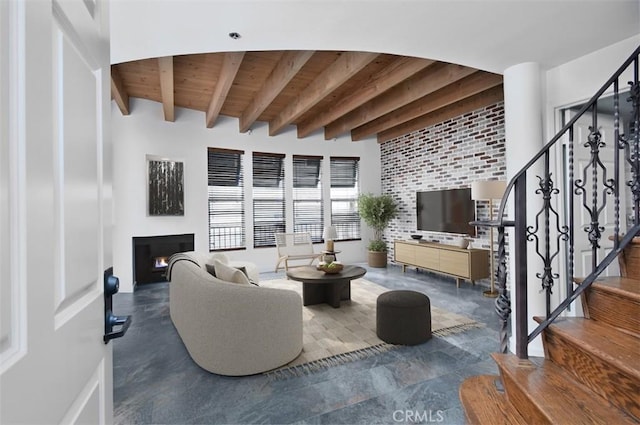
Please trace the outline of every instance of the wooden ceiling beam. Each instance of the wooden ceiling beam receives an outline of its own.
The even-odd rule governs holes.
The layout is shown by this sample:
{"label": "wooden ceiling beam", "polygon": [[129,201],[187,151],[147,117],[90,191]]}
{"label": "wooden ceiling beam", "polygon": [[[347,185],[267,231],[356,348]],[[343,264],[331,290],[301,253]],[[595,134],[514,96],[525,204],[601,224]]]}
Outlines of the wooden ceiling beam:
{"label": "wooden ceiling beam", "polygon": [[314,131],[359,107],[382,93],[414,75],[434,63],[434,61],[423,59],[407,57],[400,57],[386,67],[370,77],[358,90],[350,93],[337,101],[329,108],[315,115],[310,119],[297,125],[298,138],[306,137]]}
{"label": "wooden ceiling beam", "polygon": [[383,143],[391,139],[443,122],[447,120],[464,114],[474,110],[494,104],[504,99],[503,86],[499,85],[490,89],[425,115],[406,122],[383,132],[378,133],[378,143]]}
{"label": "wooden ceiling beam", "polygon": [[173,56],[168,56],[166,57],[159,57],[158,62],[160,81],[160,88],[165,121],[175,122],[174,84],[173,71]]}
{"label": "wooden ceiling beam", "polygon": [[379,54],[373,53],[347,52],[341,55],[336,61],[315,78],[313,82],[306,87],[299,95],[272,120],[269,123],[269,135],[273,136],[277,134],[285,127],[291,123],[314,106],[376,58]]}
{"label": "wooden ceiling beam", "polygon": [[224,56],[220,74],[210,101],[206,115],[206,127],[211,128],[213,127],[217,119],[238,71],[246,52],[227,52]]}
{"label": "wooden ceiling beam", "polygon": [[251,126],[271,103],[281,92],[313,55],[315,51],[287,51],[276,65],[265,81],[263,85],[243,112],[239,119],[239,128],[241,133],[248,131]]}
{"label": "wooden ceiling beam", "polygon": [[465,78],[447,86],[433,93],[404,106],[352,130],[351,135],[353,141],[358,141],[386,130],[459,101],[502,84],[503,79],[501,75],[483,72],[476,72]]}
{"label": "wooden ceiling beam", "polygon": [[475,69],[453,64],[438,63],[417,74],[413,77],[394,87],[348,114],[325,126],[325,139],[329,140],[364,124],[407,104],[436,91],[477,71]]}
{"label": "wooden ceiling beam", "polygon": [[129,96],[125,88],[121,77],[116,65],[111,65],[111,93],[112,97],[115,101],[120,110],[123,115],[130,115],[129,102]]}

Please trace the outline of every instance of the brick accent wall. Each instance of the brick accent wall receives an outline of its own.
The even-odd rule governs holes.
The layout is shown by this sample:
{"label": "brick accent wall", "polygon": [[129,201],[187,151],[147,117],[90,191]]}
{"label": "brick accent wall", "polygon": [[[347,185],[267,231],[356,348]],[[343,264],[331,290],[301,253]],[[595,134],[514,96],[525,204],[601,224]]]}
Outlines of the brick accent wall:
{"label": "brick accent wall", "polygon": [[[423,234],[423,240],[452,244],[457,243],[464,235],[430,232],[420,232],[416,230],[416,192],[470,187],[472,182],[478,180],[506,180],[504,124],[504,103],[499,102],[438,124],[401,136],[381,144],[382,188],[383,193],[390,194],[399,202],[400,216],[393,221],[384,233],[389,246],[389,262],[393,260],[393,239],[409,239],[411,234]],[[471,247],[489,249],[489,230],[485,228],[477,228],[477,236],[471,240]],[[476,208],[476,219],[489,219],[489,201],[478,201]],[[494,232],[494,250],[497,250],[497,232]],[[500,202],[494,201],[494,218]],[[488,279],[483,284],[490,284]]]}

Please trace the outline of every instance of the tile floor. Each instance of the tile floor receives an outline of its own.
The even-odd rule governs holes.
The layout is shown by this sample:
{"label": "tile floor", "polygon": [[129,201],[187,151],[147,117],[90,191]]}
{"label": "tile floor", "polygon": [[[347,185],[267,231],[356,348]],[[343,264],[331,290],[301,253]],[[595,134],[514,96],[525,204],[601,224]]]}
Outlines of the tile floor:
{"label": "tile floor", "polygon": [[[389,352],[306,376],[279,381],[271,380],[262,375],[243,377],[226,377],[212,374],[198,367],[190,358],[169,319],[168,283],[149,284],[139,287],[134,294],[117,294],[113,305],[117,314],[132,314],[134,320],[125,337],[114,341],[114,414],[116,424],[388,424],[419,423],[464,424],[464,415],[458,397],[458,387],[465,377],[480,374],[497,374],[497,369],[488,354],[498,349],[498,320],[493,308],[495,300],[481,296],[485,288],[465,282],[457,289],[454,279],[412,269],[403,274],[400,267],[390,265],[385,269],[368,268],[365,278],[390,289],[411,289],[423,292],[429,296],[433,305],[466,315],[485,324],[483,328],[445,337],[435,337],[425,344],[409,347],[400,347]],[[261,280],[285,277],[283,273],[261,273]]]}

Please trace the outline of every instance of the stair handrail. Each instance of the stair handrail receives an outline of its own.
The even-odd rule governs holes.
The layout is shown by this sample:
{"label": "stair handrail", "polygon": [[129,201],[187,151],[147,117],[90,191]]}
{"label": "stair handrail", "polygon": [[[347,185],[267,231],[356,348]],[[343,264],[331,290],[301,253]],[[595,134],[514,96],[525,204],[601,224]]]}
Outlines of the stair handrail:
{"label": "stair handrail", "polygon": [[[516,355],[522,359],[528,358],[528,344],[553,322],[561,314],[591,285],[640,231],[640,142],[639,138],[640,122],[640,85],[638,75],[640,51],[639,45],[601,88],[579,110],[539,152],[520,169],[508,183],[501,201],[496,221],[475,221],[476,225],[482,224],[498,228],[498,266],[496,271],[499,293],[496,303],[496,311],[503,321],[500,336],[502,353],[508,351],[508,327],[511,310],[511,303],[506,281],[506,248],[505,227],[514,228],[515,242],[513,247],[515,259],[516,311],[515,325]],[[553,261],[560,252],[560,240],[567,242],[569,254],[569,277],[573,272],[573,232],[574,196],[583,195],[583,207],[591,213],[591,224],[586,228],[592,248],[592,271],[577,288],[569,290],[570,295],[551,312],[551,289],[559,274],[553,272]],[[569,166],[570,171],[568,204],[570,225],[559,226],[561,217],[553,208],[550,197],[559,193],[559,189],[554,187],[551,177],[549,156],[552,149],[568,132],[570,141]],[[546,318],[532,333],[528,334],[527,299],[527,242],[535,240],[537,253],[544,263],[544,272],[537,275],[542,281],[542,287],[546,292]],[[593,172],[592,193],[592,210],[587,203],[587,187],[583,179],[573,180],[573,127],[590,109],[592,113],[592,124],[587,145],[591,148]],[[613,84],[615,119],[614,120],[615,172],[613,179],[606,179],[606,169],[598,156],[601,143],[597,120],[597,104],[599,99]],[[619,238],[620,208],[619,202],[620,184],[620,154],[622,150],[631,169],[632,180],[627,182],[633,193],[634,211],[634,225],[623,237]],[[633,103],[633,136],[626,135],[626,140],[620,132],[619,107],[619,77],[633,64],[633,81],[629,82],[631,99]],[[527,210],[526,179],[527,173],[540,159],[544,160],[544,177],[537,176],[540,181],[536,194],[543,194],[543,209],[535,216],[537,226],[527,226]],[[599,223],[599,216],[607,201],[606,194],[614,196],[615,215],[614,248],[598,264],[596,255],[603,228]],[[513,194],[515,204],[513,220],[507,220],[506,215],[507,202]],[[602,206],[598,205],[597,169],[602,168]],[[544,231],[544,256],[538,251],[540,240],[536,233],[540,230]],[[550,247],[552,230],[556,233],[557,251],[551,254]],[[550,229],[551,216],[556,219],[557,228]],[[543,225],[539,227],[540,217],[543,213]],[[585,182],[587,174],[583,170]]]}

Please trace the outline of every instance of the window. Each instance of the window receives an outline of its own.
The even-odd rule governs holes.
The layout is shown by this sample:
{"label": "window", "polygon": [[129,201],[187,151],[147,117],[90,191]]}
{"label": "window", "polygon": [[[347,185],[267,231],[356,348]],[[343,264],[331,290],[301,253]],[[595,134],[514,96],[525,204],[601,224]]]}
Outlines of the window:
{"label": "window", "polygon": [[275,246],[274,234],[278,232],[285,232],[285,201],[284,178],[284,161],[285,155],[279,154],[253,152],[253,219],[254,247],[266,247]]}
{"label": "window", "polygon": [[331,224],[335,226],[339,240],[352,240],[361,238],[360,219],[358,212],[357,202],[359,194],[359,158],[341,157],[330,157],[331,186],[330,192],[331,200]]}
{"label": "window", "polygon": [[208,199],[209,221],[209,247],[210,251],[219,250],[245,248],[245,230],[243,171],[242,165],[244,152],[240,151],[212,148],[208,148]]}
{"label": "window", "polygon": [[321,242],[323,230],[323,209],[321,176],[322,164],[322,157],[316,156],[303,156],[293,155],[293,215],[294,232],[307,232],[311,233],[313,242]]}

